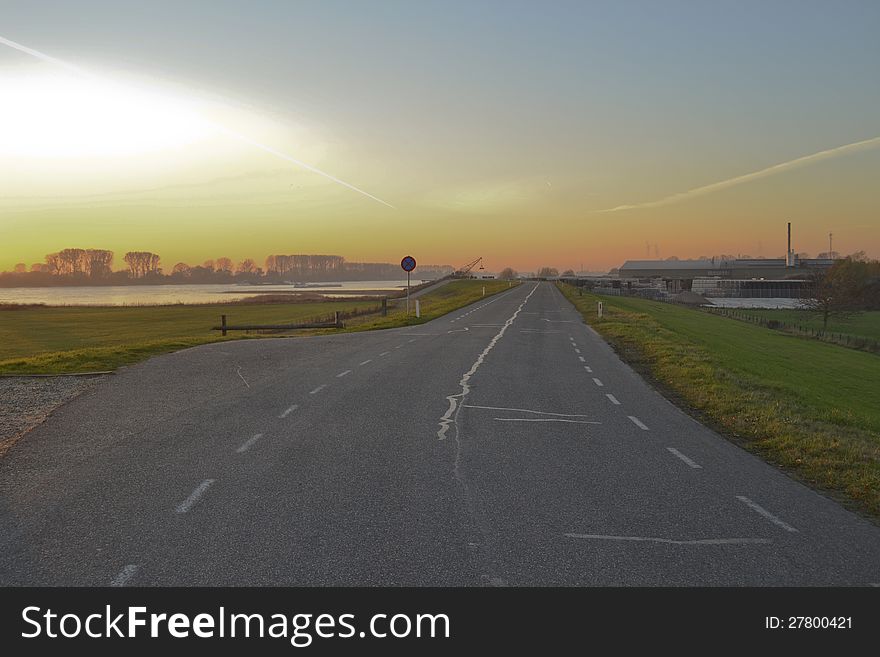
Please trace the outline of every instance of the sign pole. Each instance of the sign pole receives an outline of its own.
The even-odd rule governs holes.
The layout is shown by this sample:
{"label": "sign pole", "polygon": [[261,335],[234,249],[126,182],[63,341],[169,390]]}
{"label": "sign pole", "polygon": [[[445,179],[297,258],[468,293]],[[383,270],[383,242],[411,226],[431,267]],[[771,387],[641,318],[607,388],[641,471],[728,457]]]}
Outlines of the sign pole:
{"label": "sign pole", "polygon": [[406,311],[407,317],[410,313],[410,295],[411,273],[416,267],[416,260],[411,256],[405,256],[401,261],[401,266],[403,270],[407,272],[406,304]]}

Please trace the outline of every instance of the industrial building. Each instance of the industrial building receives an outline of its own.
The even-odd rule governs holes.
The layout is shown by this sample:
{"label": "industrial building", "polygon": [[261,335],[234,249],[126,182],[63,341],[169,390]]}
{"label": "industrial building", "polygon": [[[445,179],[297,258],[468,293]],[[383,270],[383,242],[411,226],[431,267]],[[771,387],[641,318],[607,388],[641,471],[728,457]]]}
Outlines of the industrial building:
{"label": "industrial building", "polygon": [[809,296],[813,278],[816,273],[827,269],[835,263],[834,259],[800,259],[791,248],[791,226],[789,222],[787,254],[785,258],[767,259],[658,260],[629,260],[619,268],[620,286],[631,287],[647,284],[673,294],[687,290],[691,290],[704,296],[726,297],[779,298],[804,298]]}

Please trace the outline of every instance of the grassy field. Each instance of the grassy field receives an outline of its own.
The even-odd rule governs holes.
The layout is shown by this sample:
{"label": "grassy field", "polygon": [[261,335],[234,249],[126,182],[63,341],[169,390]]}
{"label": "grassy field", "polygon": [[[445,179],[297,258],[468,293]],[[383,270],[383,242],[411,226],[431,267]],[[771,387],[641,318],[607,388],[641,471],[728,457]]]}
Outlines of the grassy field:
{"label": "grassy field", "polygon": [[[829,321],[827,332],[880,341],[880,311],[869,311],[845,317],[832,317]],[[745,314],[770,320],[776,320],[818,331],[823,329],[822,318],[815,313],[797,310],[757,310],[737,309],[738,313]]]}
{"label": "grassy field", "polygon": [[826,490],[858,510],[880,519],[880,357],[871,354],[669,304],[630,298],[601,297],[606,309],[603,319],[596,318],[596,295],[578,296],[574,287],[562,286],[563,293],[577,306],[589,323],[606,338],[625,359],[658,383],[661,388],[722,433],[812,485]]}
{"label": "grassy field", "polygon": [[[301,323],[331,315],[335,310],[349,312],[378,306],[378,302],[369,300],[301,303],[196,305],[127,307],[30,307],[25,309],[0,311],[0,374],[85,372],[109,370],[159,354],[210,342],[268,336],[264,334],[230,333],[226,339],[209,328],[220,323],[220,314],[227,314],[229,324],[277,323]],[[404,310],[391,309],[387,318],[374,315],[347,320],[348,330],[362,330],[393,327],[422,322],[479,299],[485,283],[487,295],[508,288],[505,281],[453,281],[421,298],[423,313],[421,320],[406,317]]]}

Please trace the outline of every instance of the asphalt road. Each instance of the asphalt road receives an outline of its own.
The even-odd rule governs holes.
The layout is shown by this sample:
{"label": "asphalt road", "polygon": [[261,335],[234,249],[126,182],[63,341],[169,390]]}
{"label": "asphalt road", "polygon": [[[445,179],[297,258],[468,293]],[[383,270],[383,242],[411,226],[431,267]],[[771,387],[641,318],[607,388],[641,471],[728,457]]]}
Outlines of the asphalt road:
{"label": "asphalt road", "polygon": [[727,442],[674,407],[617,358],[552,285],[528,283],[422,326],[377,332],[213,344],[163,356],[124,370],[60,409],[0,459],[0,583],[66,585],[863,585],[880,584],[880,529]]}

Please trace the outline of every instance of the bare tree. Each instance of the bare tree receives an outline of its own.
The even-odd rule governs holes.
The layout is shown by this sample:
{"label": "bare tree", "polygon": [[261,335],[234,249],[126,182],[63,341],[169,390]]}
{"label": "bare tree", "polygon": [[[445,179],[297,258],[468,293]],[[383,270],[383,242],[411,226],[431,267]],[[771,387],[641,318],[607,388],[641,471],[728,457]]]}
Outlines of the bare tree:
{"label": "bare tree", "polygon": [[230,258],[226,257],[216,258],[215,265],[215,270],[219,272],[232,272],[233,268],[233,262]]}
{"label": "bare tree", "polygon": [[505,280],[511,280],[516,279],[518,275],[516,271],[509,267],[505,267],[499,274],[499,278]]}
{"label": "bare tree", "polygon": [[805,302],[806,308],[821,316],[823,323],[823,330],[827,330],[829,321],[833,317],[844,317],[864,308],[871,275],[871,264],[864,259],[861,253],[837,261],[830,269],[822,271],[818,270],[812,274],[812,298]]}
{"label": "bare tree", "polygon": [[129,268],[131,278],[143,278],[149,275],[160,273],[159,267],[160,257],[152,252],[137,251],[135,252],[127,252],[123,258]]}
{"label": "bare tree", "polygon": [[186,278],[190,277],[192,272],[192,268],[186,263],[182,262],[177,262],[173,267],[171,272],[172,276]]}
{"label": "bare tree", "polygon": [[27,271],[27,267],[26,263],[17,263],[14,267],[14,272],[18,274],[26,273]]}
{"label": "bare tree", "polygon": [[249,274],[253,274],[256,270],[256,264],[253,259],[247,258],[239,263],[237,270],[238,273]]}

